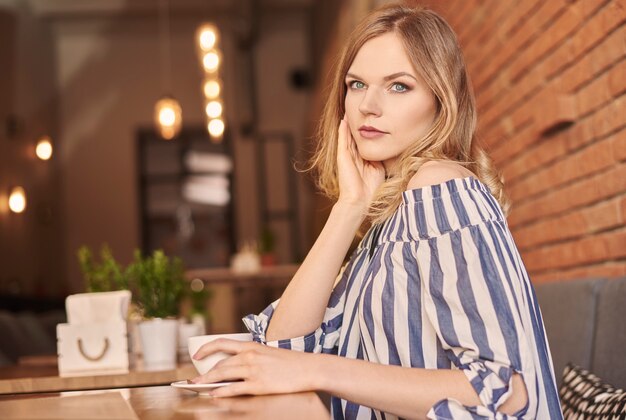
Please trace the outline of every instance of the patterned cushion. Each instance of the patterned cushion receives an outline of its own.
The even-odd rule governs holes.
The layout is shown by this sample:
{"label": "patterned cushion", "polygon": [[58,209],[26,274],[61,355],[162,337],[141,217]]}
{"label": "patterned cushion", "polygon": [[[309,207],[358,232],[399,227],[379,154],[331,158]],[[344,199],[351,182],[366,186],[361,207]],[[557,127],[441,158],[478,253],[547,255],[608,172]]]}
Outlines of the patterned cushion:
{"label": "patterned cushion", "polygon": [[604,383],[597,377],[591,373],[571,363],[564,368],[563,381],[559,393],[565,419],[626,419],[626,392]]}

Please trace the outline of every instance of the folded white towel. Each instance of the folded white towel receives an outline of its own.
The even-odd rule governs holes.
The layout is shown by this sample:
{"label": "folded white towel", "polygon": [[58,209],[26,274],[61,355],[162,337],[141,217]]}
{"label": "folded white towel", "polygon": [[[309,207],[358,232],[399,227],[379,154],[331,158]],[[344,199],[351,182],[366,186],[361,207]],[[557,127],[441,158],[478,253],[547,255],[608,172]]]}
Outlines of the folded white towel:
{"label": "folded white towel", "polygon": [[120,291],[76,294],[66,297],[66,310],[68,323],[72,325],[76,325],[98,323],[120,320],[126,320],[131,297],[131,292],[127,290]]}

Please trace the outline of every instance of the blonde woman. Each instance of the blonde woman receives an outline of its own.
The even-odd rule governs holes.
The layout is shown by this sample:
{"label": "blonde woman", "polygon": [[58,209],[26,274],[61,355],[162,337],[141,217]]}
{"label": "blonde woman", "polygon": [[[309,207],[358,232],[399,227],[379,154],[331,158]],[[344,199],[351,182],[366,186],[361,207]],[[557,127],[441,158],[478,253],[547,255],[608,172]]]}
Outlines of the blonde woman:
{"label": "blonde woman", "polygon": [[[529,278],[507,227],[504,212],[507,207],[500,180],[486,155],[475,142],[476,108],[456,35],[440,16],[426,9],[392,5],[374,11],[355,29],[339,59],[319,131],[319,146],[313,162],[321,190],[336,200],[325,227],[281,298],[259,315],[243,319],[257,343],[245,343],[223,340],[204,345],[194,357],[199,358],[220,350],[233,354],[195,382],[212,382],[238,378],[243,381],[214,390],[215,397],[320,390],[333,394],[332,414],[335,419],[406,418],[524,418],[557,419],[562,417],[542,320]],[[343,260],[359,227],[368,220],[372,226],[342,269]]]}

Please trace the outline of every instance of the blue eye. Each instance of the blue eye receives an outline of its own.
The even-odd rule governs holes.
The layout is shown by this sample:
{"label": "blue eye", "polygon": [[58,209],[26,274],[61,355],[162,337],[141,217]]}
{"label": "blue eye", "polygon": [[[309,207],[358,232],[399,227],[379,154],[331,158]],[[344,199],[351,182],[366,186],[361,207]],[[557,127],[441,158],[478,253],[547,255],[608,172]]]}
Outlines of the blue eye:
{"label": "blue eye", "polygon": [[408,86],[402,83],[397,82],[393,84],[391,88],[392,91],[400,93],[405,92],[409,90]]}
{"label": "blue eye", "polygon": [[353,81],[349,83],[349,87],[353,89],[362,89],[366,86],[365,85],[363,82],[359,81]]}

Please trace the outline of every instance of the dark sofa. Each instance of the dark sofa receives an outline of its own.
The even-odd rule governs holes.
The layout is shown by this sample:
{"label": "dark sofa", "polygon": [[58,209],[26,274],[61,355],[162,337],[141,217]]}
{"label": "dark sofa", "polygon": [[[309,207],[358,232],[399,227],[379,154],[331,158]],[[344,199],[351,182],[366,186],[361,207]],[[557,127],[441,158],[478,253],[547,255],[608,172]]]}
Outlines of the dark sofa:
{"label": "dark sofa", "polygon": [[569,361],[595,374],[605,382],[619,388],[626,389],[626,278],[618,279],[596,279],[564,281],[534,285],[542,313],[552,355],[557,383],[561,385],[564,367]]}

